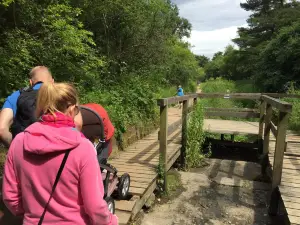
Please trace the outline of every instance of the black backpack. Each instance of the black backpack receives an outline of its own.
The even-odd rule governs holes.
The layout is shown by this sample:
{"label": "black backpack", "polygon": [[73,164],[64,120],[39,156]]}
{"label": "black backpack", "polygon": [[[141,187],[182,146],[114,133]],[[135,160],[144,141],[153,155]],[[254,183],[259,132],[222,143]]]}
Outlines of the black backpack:
{"label": "black backpack", "polygon": [[17,104],[17,110],[15,118],[11,129],[13,138],[18,134],[21,132],[23,132],[26,128],[32,124],[37,121],[35,114],[36,105],[36,101],[38,90],[34,90],[33,87],[28,87],[20,90],[20,96],[18,97]]}

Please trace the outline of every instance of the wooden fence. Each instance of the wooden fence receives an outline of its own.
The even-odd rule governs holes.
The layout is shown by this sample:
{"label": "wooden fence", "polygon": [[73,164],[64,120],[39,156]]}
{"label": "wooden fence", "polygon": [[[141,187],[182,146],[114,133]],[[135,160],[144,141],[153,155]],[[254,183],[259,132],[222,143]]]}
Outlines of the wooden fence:
{"label": "wooden fence", "polygon": [[[272,132],[276,139],[276,147],[274,159],[274,164],[272,178],[272,187],[275,188],[280,184],[284,152],[286,144],[286,133],[289,116],[292,110],[292,105],[275,98],[300,98],[300,95],[276,93],[233,93],[229,94],[225,93],[199,93],[176,97],[158,99],[157,103],[160,108],[160,120],[159,143],[159,149],[161,158],[161,162],[165,172],[164,179],[165,177],[164,183],[165,191],[167,186],[166,174],[168,166],[167,145],[167,140],[168,134],[175,130],[178,126],[182,125],[182,144],[180,160],[183,167],[185,164],[185,160],[187,140],[187,131],[188,113],[190,109],[187,103],[192,99],[195,106],[198,98],[216,98],[239,99],[247,99],[260,101],[260,109],[235,108],[231,109],[223,108],[205,108],[205,115],[208,116],[234,117],[239,118],[255,118],[259,119],[258,140],[261,144],[264,155],[268,153],[270,136],[270,132]],[[177,102],[183,102],[182,115],[182,119],[173,124],[168,126],[168,105],[179,103]],[[271,118],[275,109],[279,111],[278,121],[274,123]]]}

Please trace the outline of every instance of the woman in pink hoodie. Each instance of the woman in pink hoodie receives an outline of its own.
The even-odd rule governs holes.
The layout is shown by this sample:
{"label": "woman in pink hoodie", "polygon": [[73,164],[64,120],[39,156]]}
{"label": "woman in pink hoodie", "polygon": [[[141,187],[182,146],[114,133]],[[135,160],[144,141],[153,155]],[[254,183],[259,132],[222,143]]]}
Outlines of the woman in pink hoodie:
{"label": "woman in pink hoodie", "polygon": [[79,113],[78,104],[78,97],[75,88],[69,84],[61,83],[52,84],[48,83],[42,85],[37,98],[37,113],[39,121],[28,127],[25,131],[16,136],[9,149],[6,160],[3,181],[3,198],[4,202],[8,208],[14,215],[24,217],[23,221],[23,225],[29,225],[38,224],[48,201],[59,169],[66,152],[70,150],[69,154],[54,192],[47,208],[42,225],[52,225],[56,224],[63,225],[117,225],[118,221],[117,217],[109,212],[108,207],[103,198],[104,192],[102,178],[94,147],[80,132],[75,129],[74,118]]}

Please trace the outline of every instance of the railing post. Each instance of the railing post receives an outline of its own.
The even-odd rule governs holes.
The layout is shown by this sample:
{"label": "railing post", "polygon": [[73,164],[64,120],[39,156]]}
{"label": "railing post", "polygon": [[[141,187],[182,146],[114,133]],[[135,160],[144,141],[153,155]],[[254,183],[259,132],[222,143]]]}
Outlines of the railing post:
{"label": "railing post", "polygon": [[183,101],[182,118],[182,139],[181,156],[181,166],[184,167],[185,167],[186,148],[187,144],[187,128],[188,110],[188,100],[184,100],[186,101]]}
{"label": "railing post", "polygon": [[263,131],[264,121],[266,109],[266,102],[263,100],[261,100],[260,107],[260,113],[259,128],[259,139],[260,143],[262,143],[263,137],[264,132]]}
{"label": "railing post", "polygon": [[276,143],[274,158],[273,169],[272,188],[273,189],[277,187],[281,182],[282,170],[284,154],[285,149],[286,133],[287,128],[288,124],[289,113],[280,111],[279,114],[279,120],[277,128],[277,132]]}
{"label": "railing post", "polygon": [[267,104],[266,107],[266,113],[264,121],[265,125],[264,136],[263,149],[263,153],[264,155],[268,154],[269,150],[269,143],[271,127],[272,110],[272,106],[269,104]]}
{"label": "railing post", "polygon": [[279,116],[279,120],[277,128],[276,144],[275,149],[273,165],[272,183],[271,196],[269,211],[269,214],[274,216],[277,215],[279,207],[279,202],[280,196],[278,186],[281,182],[282,172],[284,153],[285,149],[286,133],[288,122],[289,113],[280,111]]}
{"label": "railing post", "polygon": [[164,182],[163,187],[166,192],[167,190],[167,147],[168,129],[168,104],[166,103],[165,105],[161,106],[160,107],[160,132],[159,147],[161,160],[160,161],[161,165],[163,169]]}

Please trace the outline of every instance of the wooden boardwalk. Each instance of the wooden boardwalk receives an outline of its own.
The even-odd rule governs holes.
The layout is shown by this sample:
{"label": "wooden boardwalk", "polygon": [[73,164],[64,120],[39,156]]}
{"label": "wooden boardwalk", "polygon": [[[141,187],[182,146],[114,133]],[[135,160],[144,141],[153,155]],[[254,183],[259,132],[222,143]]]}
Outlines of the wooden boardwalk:
{"label": "wooden boardwalk", "polygon": [[[228,109],[206,108],[205,115],[208,116],[235,117],[240,118],[256,118],[261,122],[254,122],[223,120],[209,119],[205,119],[204,124],[204,129],[210,133],[238,135],[257,135],[259,141],[262,145],[264,153],[269,153],[269,157],[272,167],[274,162],[274,167],[272,171],[272,194],[278,186],[281,193],[290,222],[295,225],[300,225],[300,155],[300,136],[293,134],[288,134],[286,139],[286,129],[290,112],[292,111],[292,105],[275,98],[282,97],[286,97],[286,94],[242,93],[238,93],[227,95],[220,93],[213,93],[205,94],[201,93],[178,97],[173,97],[165,99],[159,99],[158,104],[161,113],[160,122],[160,128],[162,132],[160,136],[161,139],[159,143],[157,131],[129,147],[118,158],[111,160],[111,163],[122,172],[127,172],[131,175],[132,181],[130,191],[133,197],[128,201],[121,201],[117,202],[117,214],[120,219],[120,224],[127,224],[130,218],[134,218],[141,209],[147,199],[155,189],[157,175],[156,168],[159,162],[159,154],[166,156],[166,160],[162,161],[166,172],[179,156],[181,147],[184,152],[187,142],[187,120],[189,108],[189,103],[191,100],[195,104],[198,98],[233,98],[259,100],[261,104],[258,109]],[[178,102],[183,101],[183,110],[167,107]],[[276,108],[279,112],[278,120],[274,123],[272,116]],[[289,96],[299,98],[300,96]],[[276,152],[274,147],[276,142]],[[278,124],[277,128],[274,124]],[[166,182],[164,186],[166,189]]]}
{"label": "wooden boardwalk", "polygon": [[[120,224],[127,224],[131,217],[135,217],[141,209],[145,202],[156,187],[156,181],[157,175],[156,170],[159,160],[158,129],[156,131],[139,141],[130,146],[116,158],[109,162],[118,169],[120,174],[127,172],[131,175],[131,184],[130,191],[133,197],[128,201],[116,201],[116,213],[120,219]],[[292,225],[300,224],[300,136],[291,134],[287,136],[287,150],[284,157],[282,180],[280,188],[281,195]],[[236,121],[212,119],[204,119],[204,129],[209,132],[218,134],[253,135],[258,135],[259,124],[256,122]],[[169,135],[168,142],[169,168],[180,155],[181,139],[181,125],[176,130]],[[181,119],[181,110],[174,108],[169,108],[169,126],[178,123]],[[275,142],[273,134],[270,138],[270,152],[269,156],[270,162],[272,165],[275,148]]]}
{"label": "wooden boardwalk", "polygon": [[[296,135],[291,135],[287,134],[287,145],[286,150],[284,154],[282,174],[281,183],[279,189],[290,223],[294,225],[300,225],[300,136]],[[270,148],[269,157],[271,166],[273,166],[274,155],[275,149],[275,143],[273,140],[270,144]]]}
{"label": "wooden boardwalk", "polygon": [[[133,196],[127,201],[116,201],[116,214],[119,218],[119,225],[127,224],[130,219],[135,217],[140,211],[143,206],[156,187],[156,182],[157,174],[156,169],[159,162],[159,152],[158,129],[151,134],[131,145],[116,158],[112,159],[109,163],[116,167],[120,175],[124,173],[129,173],[131,178],[130,193]],[[179,156],[180,155],[181,141],[181,126],[178,126],[168,137],[168,167],[170,168]],[[170,108],[168,114],[168,124],[170,125],[176,123],[181,120],[181,110],[177,108]]]}

